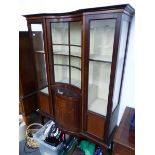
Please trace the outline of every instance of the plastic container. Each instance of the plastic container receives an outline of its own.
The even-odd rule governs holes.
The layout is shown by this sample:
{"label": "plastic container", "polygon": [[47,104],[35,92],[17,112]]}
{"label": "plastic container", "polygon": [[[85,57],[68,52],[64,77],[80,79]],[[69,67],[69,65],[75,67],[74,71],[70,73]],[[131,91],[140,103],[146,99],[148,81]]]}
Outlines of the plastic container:
{"label": "plastic container", "polygon": [[60,155],[61,151],[62,153],[63,147],[64,149],[63,143],[61,143],[56,147],[50,145],[44,142],[45,141],[38,140],[39,145],[40,144],[39,148],[41,155]]}
{"label": "plastic container", "polygon": [[38,144],[39,142],[39,148],[41,155],[59,155],[62,151],[64,147],[64,145],[65,144],[61,143],[58,145],[56,147],[46,143],[47,142],[44,142],[46,136],[45,132],[48,127],[52,121],[48,121],[34,136],[34,139],[37,140]]}

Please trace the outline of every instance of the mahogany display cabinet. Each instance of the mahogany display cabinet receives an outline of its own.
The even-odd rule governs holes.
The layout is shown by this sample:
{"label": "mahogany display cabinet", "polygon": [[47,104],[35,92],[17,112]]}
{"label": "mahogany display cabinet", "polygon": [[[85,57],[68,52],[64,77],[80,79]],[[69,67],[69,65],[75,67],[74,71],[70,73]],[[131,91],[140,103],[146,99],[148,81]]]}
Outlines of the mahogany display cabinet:
{"label": "mahogany display cabinet", "polygon": [[38,90],[39,110],[42,115],[49,117],[55,121],[60,128],[68,133],[87,138],[88,139],[102,146],[105,151],[109,146],[117,124],[120,102],[120,98],[127,48],[131,21],[134,14],[134,10],[129,4],[124,4],[122,5],[83,9],[71,12],[63,13],[44,13],[40,14],[24,15],[27,20],[31,50],[35,64],[35,84]]}

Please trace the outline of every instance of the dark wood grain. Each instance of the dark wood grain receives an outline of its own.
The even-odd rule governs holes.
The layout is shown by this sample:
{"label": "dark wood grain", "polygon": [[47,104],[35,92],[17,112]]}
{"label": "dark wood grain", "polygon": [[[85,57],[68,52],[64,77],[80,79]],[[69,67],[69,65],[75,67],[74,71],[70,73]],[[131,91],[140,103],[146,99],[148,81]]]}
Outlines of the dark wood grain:
{"label": "dark wood grain", "polygon": [[104,131],[105,119],[105,118],[98,115],[92,112],[88,112],[87,117],[87,132],[92,135],[98,138],[103,140]]}
{"label": "dark wood grain", "polygon": [[79,118],[80,112],[80,99],[78,96],[80,95],[76,95],[76,97],[76,99],[73,95],[75,94],[71,93],[71,95],[69,92],[69,97],[66,96],[68,96],[68,92],[66,95],[66,90],[58,88],[63,92],[64,90],[65,95],[61,95],[57,92],[55,91],[54,95],[55,111],[55,118],[57,123],[62,127],[67,130],[76,132],[79,131],[80,125],[80,116]]}
{"label": "dark wood grain", "polygon": [[[41,86],[45,85],[45,80],[44,75],[46,71],[47,75],[47,80],[46,85],[49,89],[49,98],[45,97],[45,95],[38,98],[40,101],[40,111],[41,115],[47,117],[51,118],[56,121],[59,127],[66,132],[76,135],[80,137],[84,137],[100,145],[104,150],[105,154],[110,144],[112,139],[115,132],[119,110],[119,106],[121,91],[121,87],[119,91],[119,95],[118,104],[114,111],[112,111],[113,103],[113,96],[115,84],[115,77],[117,70],[117,61],[121,31],[121,24],[123,20],[130,22],[134,13],[134,9],[130,5],[124,4],[122,5],[112,6],[93,8],[83,9],[71,12],[61,13],[26,15],[28,23],[28,28],[30,32],[31,52],[35,53],[33,50],[40,47],[39,40],[37,41],[39,45],[35,44],[34,49],[32,43],[32,37],[31,24],[36,23],[41,23],[43,26],[43,31],[45,58],[45,62],[46,69],[42,67],[43,62],[42,58],[39,58],[41,63],[39,65],[39,73],[35,73],[35,79],[40,79]],[[96,113],[88,111],[88,103],[89,69],[89,61],[93,61],[93,59],[89,59],[90,45],[90,22],[93,20],[104,20],[107,19],[115,19],[116,21],[115,31],[112,55],[111,70],[109,88],[108,102],[107,111],[107,115],[104,117]],[[76,46],[70,44],[70,22],[81,21],[82,25],[81,34],[82,32],[81,46],[76,47],[81,47],[81,89],[69,84],[55,82],[54,59],[54,55],[56,55],[53,50],[53,45],[62,45],[69,46],[69,66],[71,67],[70,59],[72,56],[70,50],[70,46]],[[69,44],[52,44],[51,23],[55,22],[59,23],[63,22],[67,22],[69,25],[68,38],[69,36]],[[121,76],[121,82],[123,79],[123,75],[125,63],[123,65],[123,71],[120,76]],[[125,54],[127,47],[127,42],[126,45]],[[106,62],[102,61],[102,63],[110,63]],[[126,53],[125,55],[124,62],[126,58]],[[129,34],[129,30],[127,36],[127,38]],[[59,93],[59,91],[64,93]],[[122,81],[121,86],[122,88]],[[71,78],[71,72],[70,75]]]}

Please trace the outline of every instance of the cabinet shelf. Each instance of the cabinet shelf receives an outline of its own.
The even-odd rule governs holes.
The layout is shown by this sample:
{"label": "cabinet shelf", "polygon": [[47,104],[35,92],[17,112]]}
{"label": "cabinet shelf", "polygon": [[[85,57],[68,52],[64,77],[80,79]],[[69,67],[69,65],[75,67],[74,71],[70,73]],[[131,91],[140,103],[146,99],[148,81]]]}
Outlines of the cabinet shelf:
{"label": "cabinet shelf", "polygon": [[59,66],[63,66],[72,67],[81,71],[81,68],[74,66],[62,64],[55,64],[53,65]]}
{"label": "cabinet shelf", "polygon": [[97,61],[107,63],[112,63],[112,56],[102,55],[94,54],[90,54],[89,60],[92,61]]}

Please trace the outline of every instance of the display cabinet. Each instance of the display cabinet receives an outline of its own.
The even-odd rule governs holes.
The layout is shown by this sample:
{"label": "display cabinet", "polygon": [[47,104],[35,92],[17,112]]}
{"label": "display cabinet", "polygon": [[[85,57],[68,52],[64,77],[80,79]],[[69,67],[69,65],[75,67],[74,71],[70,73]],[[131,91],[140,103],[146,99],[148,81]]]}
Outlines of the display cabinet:
{"label": "display cabinet", "polygon": [[42,115],[47,116],[54,120],[61,129],[69,133],[84,137],[102,146],[106,150],[109,146],[116,127],[119,109],[121,91],[128,41],[131,20],[134,13],[134,9],[130,5],[124,4],[123,5],[111,6],[95,8],[83,9],[71,12],[63,13],[49,13],[28,15],[24,15],[27,20],[30,37],[31,49],[35,62],[35,70],[36,82],[35,84],[38,90],[38,97],[40,101],[40,106],[39,110]]}

